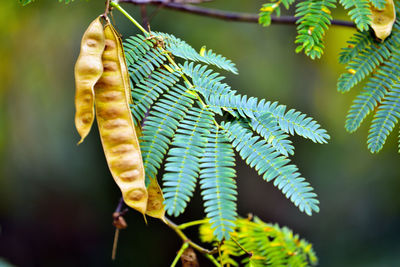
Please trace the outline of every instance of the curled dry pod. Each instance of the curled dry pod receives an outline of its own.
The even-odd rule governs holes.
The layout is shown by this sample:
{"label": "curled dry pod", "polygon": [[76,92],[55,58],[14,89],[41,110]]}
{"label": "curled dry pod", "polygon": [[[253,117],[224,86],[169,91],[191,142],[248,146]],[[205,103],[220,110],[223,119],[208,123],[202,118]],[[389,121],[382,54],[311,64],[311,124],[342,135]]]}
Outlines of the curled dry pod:
{"label": "curled dry pod", "polygon": [[146,214],[154,218],[157,218],[162,220],[165,221],[165,207],[163,203],[164,199],[162,191],[158,183],[157,178],[150,178],[150,182],[147,188],[148,194],[148,198]]}
{"label": "curled dry pod", "polygon": [[118,57],[120,64],[121,68],[121,72],[123,76],[123,79],[126,90],[125,91],[126,96],[127,100],[128,103],[133,104],[133,101],[130,88],[130,81],[129,76],[125,55],[122,44],[122,41],[119,34],[111,24],[109,24],[110,27],[113,32],[114,35],[118,38],[118,42],[121,46],[118,50]]}
{"label": "curled dry pod", "polygon": [[[150,179],[150,183],[147,185],[148,197],[146,215],[148,215],[154,218],[157,218],[162,220],[165,221],[165,210],[164,199],[162,191],[157,180],[157,178],[153,177],[151,178]],[[136,132],[138,137],[142,136],[141,135],[142,130],[140,125],[138,126],[135,125]]]}
{"label": "curled dry pod", "polygon": [[90,25],[84,34],[81,43],[81,50],[75,66],[75,81],[76,85],[75,104],[76,111],[75,118],[75,125],[77,130],[81,137],[81,139],[78,144],[82,143],[84,139],[89,133],[94,120],[94,86],[101,76],[103,72],[102,55],[105,45],[105,39],[103,27],[100,21],[100,16],[90,24]]}
{"label": "curled dry pod", "polygon": [[395,9],[394,2],[393,0],[386,0],[386,3],[384,8],[383,9],[379,9],[373,6],[371,6],[372,15],[371,20],[371,26],[374,31],[377,38],[383,41],[384,40],[391,34],[392,29],[394,22],[395,24],[396,17],[396,13]]}
{"label": "curled dry pod", "polygon": [[101,77],[95,86],[95,99],[96,113],[99,130],[104,151],[110,171],[114,179],[121,191],[126,204],[144,214],[146,213],[148,195],[144,180],[145,176],[142,158],[133,120],[131,116],[128,100],[125,93],[129,90],[124,80],[123,67],[121,67],[120,56],[122,45],[120,38],[110,24],[107,24],[104,29],[105,37],[105,49],[102,56],[104,70]]}
{"label": "curled dry pod", "polygon": [[[119,51],[119,55],[118,55],[121,66],[121,70],[123,75],[123,78],[126,90],[125,89],[125,93],[127,100],[127,101],[129,104],[133,104],[133,100],[130,88],[130,82],[127,64],[126,65],[126,60],[125,55],[122,44],[122,40],[121,40],[117,31],[111,26],[111,27],[115,34],[118,36],[120,44],[121,44],[121,49],[117,50]],[[140,136],[139,133],[138,136]]]}

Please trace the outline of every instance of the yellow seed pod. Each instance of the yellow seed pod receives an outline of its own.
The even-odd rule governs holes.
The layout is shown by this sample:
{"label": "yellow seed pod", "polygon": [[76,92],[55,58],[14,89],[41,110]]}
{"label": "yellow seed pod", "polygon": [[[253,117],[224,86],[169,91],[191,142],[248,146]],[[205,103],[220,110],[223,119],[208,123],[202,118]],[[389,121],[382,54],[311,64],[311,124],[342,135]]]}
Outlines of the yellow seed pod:
{"label": "yellow seed pod", "polygon": [[121,71],[123,75],[123,78],[126,90],[125,91],[126,96],[128,103],[133,104],[133,101],[130,88],[130,83],[128,70],[126,62],[125,54],[123,48],[122,41],[119,34],[111,24],[109,24],[109,25],[115,36],[117,36],[119,44],[120,44],[118,48],[118,57],[121,67]]}
{"label": "yellow seed pod", "polygon": [[84,139],[89,133],[94,120],[94,86],[102,74],[103,72],[102,55],[105,45],[105,38],[102,25],[100,21],[100,16],[90,24],[90,25],[84,34],[81,43],[81,50],[75,66],[75,81],[76,85],[75,104],[76,111],[75,118],[75,125],[77,130],[80,135],[81,139],[78,144],[82,143]]}
{"label": "yellow seed pod", "polygon": [[372,16],[371,17],[371,26],[374,31],[377,38],[383,41],[384,40],[391,34],[392,29],[394,22],[395,24],[396,17],[396,13],[395,9],[394,2],[393,0],[386,0],[386,4],[384,8],[382,9],[377,9],[376,7],[372,6],[371,7]]}
{"label": "yellow seed pod", "polygon": [[164,199],[161,188],[160,187],[156,178],[150,178],[150,183],[147,188],[148,194],[148,198],[146,214],[154,218],[156,218],[160,219],[164,221],[165,219],[165,207],[163,203]]}
{"label": "yellow seed pod", "polygon": [[96,113],[99,130],[104,151],[110,171],[114,179],[121,191],[126,204],[144,214],[145,214],[147,206],[148,195],[144,180],[145,176],[142,158],[133,120],[130,112],[129,103],[125,93],[131,89],[127,87],[123,72],[127,70],[122,65],[120,55],[122,48],[122,44],[120,38],[109,23],[104,27],[105,41],[105,49],[102,56],[104,70],[101,77],[95,86],[95,99]]}

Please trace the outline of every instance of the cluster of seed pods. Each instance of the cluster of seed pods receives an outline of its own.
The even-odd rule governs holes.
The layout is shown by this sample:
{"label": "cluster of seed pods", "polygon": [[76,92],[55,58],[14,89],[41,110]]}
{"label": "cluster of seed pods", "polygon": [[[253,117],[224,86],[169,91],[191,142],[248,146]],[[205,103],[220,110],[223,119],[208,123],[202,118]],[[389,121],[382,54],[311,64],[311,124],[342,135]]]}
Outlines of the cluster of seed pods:
{"label": "cluster of seed pods", "polygon": [[89,132],[96,113],[97,122],[103,148],[110,172],[121,191],[125,202],[129,206],[143,214],[162,219],[164,218],[163,196],[156,179],[151,179],[150,185],[146,189],[144,168],[138,138],[141,128],[135,128],[129,105],[131,101],[131,91],[128,72],[121,39],[118,33],[106,18],[104,27],[99,17],[90,24],[83,36],[81,46],[81,51],[75,66],[76,91],[75,102],[76,111],[75,124],[81,139],[78,144],[82,142]]}

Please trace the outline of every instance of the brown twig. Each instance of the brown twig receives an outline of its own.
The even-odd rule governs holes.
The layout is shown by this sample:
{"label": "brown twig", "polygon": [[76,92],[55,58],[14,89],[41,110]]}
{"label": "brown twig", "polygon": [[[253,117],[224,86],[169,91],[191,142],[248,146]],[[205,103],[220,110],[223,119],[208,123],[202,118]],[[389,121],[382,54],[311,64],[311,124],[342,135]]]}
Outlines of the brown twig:
{"label": "brown twig", "polygon": [[[211,255],[217,253],[219,249],[215,248],[211,250],[206,249],[195,243],[185,235],[178,225],[177,225],[169,219],[165,217],[164,223],[170,228],[176,232],[178,236],[182,239],[183,242],[187,242],[191,247],[203,254],[207,254]],[[124,203],[123,198],[121,197],[117,206],[113,214],[113,225],[116,226],[116,237],[114,238],[113,255],[115,258],[116,245],[118,238],[118,230],[126,228],[127,227],[119,227],[118,220],[122,218],[122,216],[126,214],[128,211],[128,209],[123,209]]]}
{"label": "brown twig", "polygon": [[116,256],[117,246],[119,237],[119,233],[120,229],[124,229],[128,227],[127,226],[125,219],[124,220],[123,215],[129,210],[127,209],[122,210],[122,208],[124,204],[123,198],[121,197],[117,206],[112,216],[113,216],[113,224],[115,227],[115,233],[113,242],[112,255],[112,260],[115,260]]}
{"label": "brown twig", "polygon": [[142,21],[142,25],[146,30],[150,32],[150,28],[149,19],[147,13],[147,6],[143,4],[144,5],[140,5]]}
{"label": "brown twig", "polygon": [[[180,11],[213,18],[231,21],[244,22],[254,23],[258,23],[259,15],[255,14],[236,12],[225,11],[197,6],[179,3],[169,0],[119,0],[119,3],[128,3],[136,5],[153,5],[160,6],[166,8]],[[271,22],[277,24],[295,24],[300,17],[288,16],[283,16],[277,17],[275,16],[271,16]],[[348,27],[356,27],[352,21],[336,20],[331,20],[332,25]]]}
{"label": "brown twig", "polygon": [[108,14],[110,9],[110,0],[106,0],[105,7],[106,5],[104,13],[102,15],[103,18],[106,19],[108,18]]}
{"label": "brown twig", "polygon": [[112,254],[112,260],[114,261],[116,259],[116,255],[117,247],[119,236],[119,229],[117,228],[116,227],[115,231],[113,243]]}

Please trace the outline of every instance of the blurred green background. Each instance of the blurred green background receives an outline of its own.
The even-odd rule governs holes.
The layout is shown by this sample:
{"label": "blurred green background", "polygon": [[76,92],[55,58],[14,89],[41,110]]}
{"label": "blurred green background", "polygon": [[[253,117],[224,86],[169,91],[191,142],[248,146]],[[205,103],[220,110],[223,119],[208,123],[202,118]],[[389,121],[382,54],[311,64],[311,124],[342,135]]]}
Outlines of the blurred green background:
{"label": "blurred green background", "polygon": [[[104,1],[75,1],[67,6],[54,0],[38,0],[29,6],[21,7],[16,0],[2,1],[0,8],[0,252],[0,258],[18,266],[169,266],[181,242],[174,233],[156,220],[150,219],[146,227],[140,214],[131,211],[126,217],[129,227],[121,232],[116,262],[110,260],[114,230],[111,217],[119,198],[119,191],[108,171],[96,127],[81,146],[75,146],[79,139],[74,127],[74,88],[73,65],[79,53],[80,39],[88,24],[104,10]],[[320,145],[296,137],[292,138],[296,147],[294,161],[319,195],[321,212],[311,217],[301,213],[272,185],[265,182],[242,162],[238,160],[239,213],[244,216],[251,211],[266,221],[288,226],[312,243],[320,260],[320,266],[400,266],[400,172],[396,141],[397,136],[393,133],[382,151],[377,155],[371,155],[366,148],[367,131],[371,118],[352,136],[344,131],[344,124],[346,112],[359,88],[344,96],[336,92],[336,79],[344,68],[337,63],[338,53],[353,30],[332,26],[326,37],[326,51],[322,60],[312,61],[301,54],[294,54],[295,26],[276,25],[266,28],[253,24],[227,22],[173,11],[159,10],[151,21],[152,29],[171,33],[184,39],[198,49],[204,44],[236,62],[240,76],[226,74],[227,82],[242,93],[280,102],[313,116],[332,136],[328,145]],[[206,6],[246,12],[256,12],[264,1],[217,0]],[[204,217],[201,201],[197,192],[186,212],[175,221],[181,222]],[[117,27],[125,37],[139,32],[115,10],[114,17]],[[124,5],[133,16],[140,19],[139,7]],[[335,14],[343,18],[344,11],[336,9]],[[189,234],[194,238],[197,233],[194,228]],[[199,254],[203,266],[209,266]]]}

